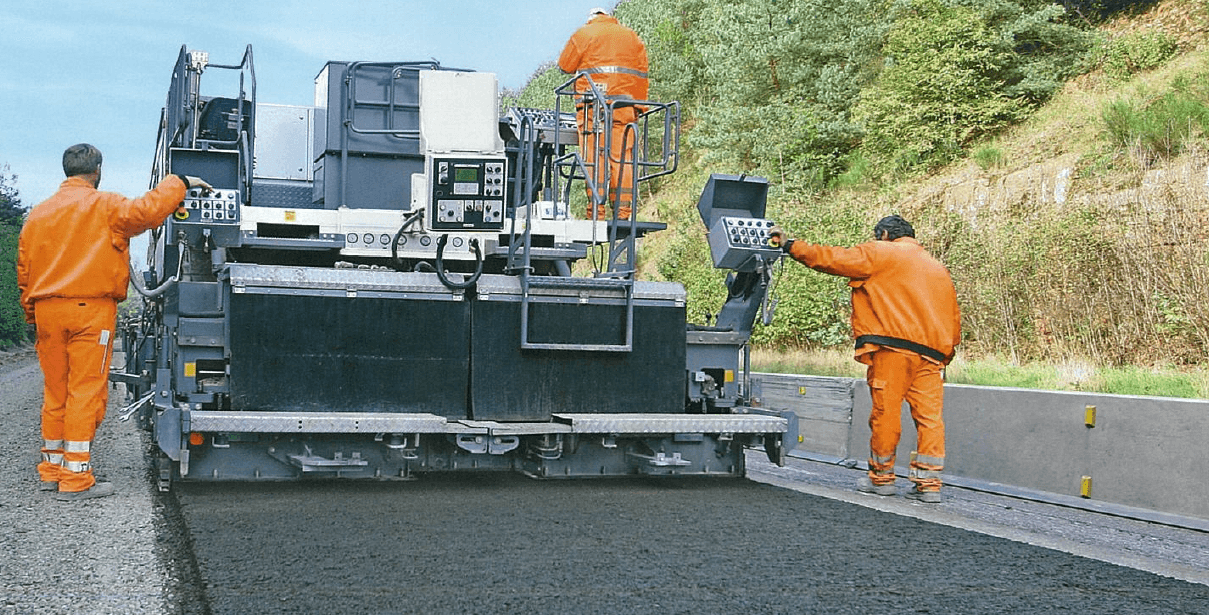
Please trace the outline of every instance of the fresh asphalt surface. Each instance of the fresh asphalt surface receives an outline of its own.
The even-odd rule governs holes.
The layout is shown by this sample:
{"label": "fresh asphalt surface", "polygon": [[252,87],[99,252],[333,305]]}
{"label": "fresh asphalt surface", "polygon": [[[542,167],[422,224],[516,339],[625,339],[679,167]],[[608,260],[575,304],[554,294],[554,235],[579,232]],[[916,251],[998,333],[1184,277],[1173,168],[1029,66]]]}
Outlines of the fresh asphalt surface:
{"label": "fresh asphalt surface", "polygon": [[155,495],[146,467],[137,462],[143,445],[133,425],[112,421],[103,426],[96,461],[119,487],[119,495],[86,503],[57,503],[36,491],[38,371],[21,361],[0,368],[0,412],[8,428],[0,438],[4,480],[0,517],[0,613],[898,613],[1209,613],[1209,538],[1204,534],[954,489],[936,506],[852,493],[853,471],[796,460],[782,470],[749,455],[752,479],[537,481],[506,473],[429,475],[412,482],[333,482],[178,485],[173,495]]}
{"label": "fresh asphalt surface", "polygon": [[344,483],[190,486],[177,493],[211,612],[594,613],[1202,613],[1209,612],[1209,588],[1082,557],[747,480],[619,480],[539,482],[510,474],[436,476],[411,483]]}

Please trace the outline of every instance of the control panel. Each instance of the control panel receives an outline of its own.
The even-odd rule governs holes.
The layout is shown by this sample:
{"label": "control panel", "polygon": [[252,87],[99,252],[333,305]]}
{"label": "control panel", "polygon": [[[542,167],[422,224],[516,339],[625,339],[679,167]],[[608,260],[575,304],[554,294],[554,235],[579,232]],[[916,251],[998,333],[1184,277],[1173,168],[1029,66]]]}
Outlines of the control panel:
{"label": "control panel", "polygon": [[213,223],[232,224],[237,224],[239,220],[240,205],[239,190],[219,189],[213,190],[206,194],[199,188],[192,188],[187,191],[183,204],[186,214],[176,214],[176,222],[209,224]]}
{"label": "control panel", "polygon": [[770,245],[770,232],[774,225],[773,221],[761,218],[735,217],[724,216],[717,219],[709,234],[709,241],[715,267],[740,271],[752,271],[761,261],[771,263],[781,256],[782,252],[779,245]]}
{"label": "control panel", "polygon": [[435,231],[497,231],[503,229],[504,219],[506,180],[506,160],[503,156],[471,157],[433,156],[429,160],[428,176],[429,182],[429,207],[428,226]]}

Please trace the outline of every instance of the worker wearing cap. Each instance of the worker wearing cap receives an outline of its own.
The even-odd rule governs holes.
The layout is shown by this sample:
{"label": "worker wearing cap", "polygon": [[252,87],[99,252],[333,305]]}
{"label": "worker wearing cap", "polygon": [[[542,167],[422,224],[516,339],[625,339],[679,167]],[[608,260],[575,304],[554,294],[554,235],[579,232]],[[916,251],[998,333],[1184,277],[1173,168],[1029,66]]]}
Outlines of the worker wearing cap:
{"label": "worker wearing cap", "polygon": [[[648,97],[648,63],[645,45],[632,30],[622,25],[603,8],[594,8],[589,13],[589,21],[573,34],[561,53],[558,63],[561,70],[569,74],[584,74],[588,77],[576,80],[577,104],[577,120],[580,133],[580,154],[589,172],[588,193],[588,218],[603,219],[606,210],[601,206],[592,207],[602,195],[608,204],[618,203],[616,214],[619,219],[630,219],[634,198],[632,169],[636,136],[634,128],[626,129],[627,125],[634,125],[640,110],[632,101],[645,101]],[[604,130],[610,131],[609,161],[597,161],[597,148],[603,148]],[[612,103],[612,126],[601,126],[607,103]],[[605,102],[595,101],[587,94],[593,86],[605,97]]]}
{"label": "worker wearing cap", "polygon": [[97,191],[101,176],[102,153],[92,145],[80,144],[69,147],[63,154],[63,168],[67,178],[56,193],[30,210],[19,239],[17,270],[20,299],[27,321],[36,325],[36,347],[44,378],[44,397],[42,409],[42,461],[37,465],[43,491],[57,490],[58,500],[88,499],[113,494],[113,484],[96,481],[91,468],[91,443],[106,411],[108,370],[118,302],[126,298],[129,275],[129,239],[161,223],[178,208],[190,186],[208,191],[211,186],[198,178],[170,175],[142,197],[131,200],[115,193]]}
{"label": "worker wearing cap", "polygon": [[943,409],[943,367],[949,363],[960,340],[960,313],[950,272],[915,240],[912,225],[895,214],[884,218],[874,228],[875,241],[848,248],[817,245],[788,238],[780,228],[771,229],[773,240],[792,258],[817,271],[849,278],[852,297],[852,326],[856,340],[855,360],[867,365],[867,379],[872,399],[869,471],[856,485],[859,491],[881,495],[894,495],[896,450],[901,434],[901,403],[907,400],[917,431],[917,448],[910,461],[909,478],[915,486],[905,495],[929,503],[939,503],[945,455]]}

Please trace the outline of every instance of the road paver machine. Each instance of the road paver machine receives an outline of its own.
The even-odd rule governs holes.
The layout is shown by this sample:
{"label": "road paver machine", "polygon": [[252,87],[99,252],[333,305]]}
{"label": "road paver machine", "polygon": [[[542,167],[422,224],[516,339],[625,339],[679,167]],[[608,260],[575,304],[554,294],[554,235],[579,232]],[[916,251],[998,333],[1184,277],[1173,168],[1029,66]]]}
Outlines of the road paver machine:
{"label": "road paver machine", "polygon": [[[516,470],[541,479],[647,474],[743,476],[745,447],[762,447],[775,462],[797,436],[793,414],[768,412],[749,405],[745,351],[779,251],[767,245],[766,182],[758,177],[712,175],[698,202],[716,266],[730,270],[728,298],[709,327],[687,323],[683,285],[635,279],[637,239],[666,225],[629,219],[583,219],[569,205],[584,192],[603,202],[605,190],[582,190],[610,149],[607,127],[599,137],[597,157],[579,151],[573,105],[596,105],[606,127],[613,103],[596,90],[575,94],[575,75],[559,89],[556,109],[500,109],[495,75],[443,67],[437,62],[328,62],[315,79],[314,106],[276,105],[257,100],[251,45],[238,64],[212,64],[207,53],[181,48],[161,118],[151,180],[173,173],[202,177],[214,191],[189,190],[183,211],[152,232],[144,271],[134,273],[141,309],[121,327],[126,363],[110,373],[130,396],[123,414],[151,433],[161,489],[178,480],[290,480],[308,477],[404,479],[435,471]],[[680,112],[677,104],[637,100],[643,110],[629,134],[637,145],[628,164],[634,185],[676,170]],[[233,84],[225,95],[203,95],[202,82],[216,72]]]}

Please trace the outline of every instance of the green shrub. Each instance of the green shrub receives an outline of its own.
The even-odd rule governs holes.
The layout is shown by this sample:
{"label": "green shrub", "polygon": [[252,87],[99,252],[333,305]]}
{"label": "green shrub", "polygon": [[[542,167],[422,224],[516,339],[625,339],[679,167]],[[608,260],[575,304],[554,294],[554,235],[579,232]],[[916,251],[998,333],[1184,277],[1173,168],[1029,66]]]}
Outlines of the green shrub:
{"label": "green shrub", "polygon": [[1202,77],[1196,84],[1178,79],[1172,90],[1156,97],[1141,96],[1122,98],[1111,102],[1103,109],[1101,116],[1107,136],[1114,145],[1135,151],[1148,161],[1158,158],[1170,158],[1183,152],[1191,141],[1202,139],[1209,131],[1209,105],[1206,97],[1209,93],[1209,81]]}
{"label": "green shrub", "polygon": [[[526,108],[551,109],[555,108],[555,90],[572,77],[562,72],[555,63],[549,62],[538,68],[532,75],[520,91],[505,91],[501,97],[501,105],[502,111],[514,107]],[[574,111],[574,109],[566,109],[569,105],[569,101],[563,100],[564,111]]]}
{"label": "green shrub", "polygon": [[929,166],[946,163],[957,157],[970,141],[1022,119],[1028,106],[1023,97],[1010,95],[1008,88],[1014,58],[1012,52],[974,9],[947,5],[939,0],[916,0],[905,14],[895,22],[885,45],[886,65],[875,85],[863,92],[856,116],[863,120],[868,131],[865,147],[888,161],[890,169],[910,170],[920,165]]}
{"label": "green shrub", "polygon": [[1006,160],[1003,152],[999,148],[992,146],[986,146],[976,150],[971,156],[974,161],[984,170],[1005,165]]}
{"label": "green shrub", "polygon": [[0,339],[10,343],[22,343],[28,341],[28,328],[25,322],[24,311],[20,304],[16,273],[17,245],[21,227],[0,222]]}
{"label": "green shrub", "polygon": [[1173,56],[1178,50],[1177,42],[1172,36],[1164,32],[1147,31],[1129,34],[1103,41],[1093,49],[1093,56],[1099,63],[1107,75],[1119,79],[1125,79],[1139,72],[1157,68]]}

